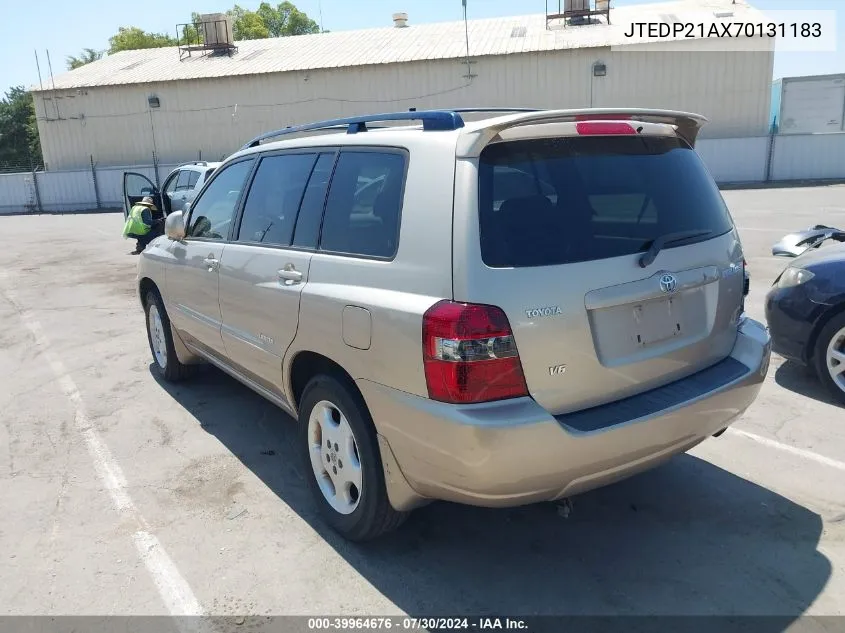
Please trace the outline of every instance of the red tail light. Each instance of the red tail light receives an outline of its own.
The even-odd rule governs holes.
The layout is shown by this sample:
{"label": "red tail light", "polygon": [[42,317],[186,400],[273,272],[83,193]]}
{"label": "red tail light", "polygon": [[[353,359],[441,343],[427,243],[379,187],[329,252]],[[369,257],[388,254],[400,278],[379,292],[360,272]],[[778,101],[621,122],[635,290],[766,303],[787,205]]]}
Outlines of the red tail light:
{"label": "red tail light", "polygon": [[424,369],[430,398],[449,403],[475,403],[524,396],[528,394],[526,384],[514,338],[507,317],[500,308],[492,306],[441,301],[430,308],[423,316],[423,347]]}
{"label": "red tail light", "polygon": [[630,123],[603,121],[576,122],[576,129],[579,135],[633,135],[638,134],[636,130]]}

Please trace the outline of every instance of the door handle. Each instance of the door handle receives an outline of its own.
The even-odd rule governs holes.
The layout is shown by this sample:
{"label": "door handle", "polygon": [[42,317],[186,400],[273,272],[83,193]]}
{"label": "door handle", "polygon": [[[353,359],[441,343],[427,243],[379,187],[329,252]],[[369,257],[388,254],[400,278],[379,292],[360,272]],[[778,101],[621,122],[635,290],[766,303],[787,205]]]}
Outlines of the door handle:
{"label": "door handle", "polygon": [[283,269],[278,270],[279,279],[284,281],[288,285],[296,284],[302,281],[303,277],[302,272],[296,270],[293,264],[290,263],[285,265]]}
{"label": "door handle", "polygon": [[210,255],[203,260],[207,267],[208,272],[212,272],[217,269],[219,264],[219,260],[212,255]]}

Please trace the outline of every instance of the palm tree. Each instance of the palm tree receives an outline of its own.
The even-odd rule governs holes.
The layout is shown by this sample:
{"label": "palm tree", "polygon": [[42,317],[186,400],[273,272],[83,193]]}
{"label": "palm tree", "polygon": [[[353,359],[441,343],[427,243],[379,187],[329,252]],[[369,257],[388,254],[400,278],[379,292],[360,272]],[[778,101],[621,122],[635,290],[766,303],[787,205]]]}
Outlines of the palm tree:
{"label": "palm tree", "polygon": [[69,70],[73,70],[102,58],[103,52],[88,48],[84,48],[79,57],[73,56],[67,56],[67,66]]}

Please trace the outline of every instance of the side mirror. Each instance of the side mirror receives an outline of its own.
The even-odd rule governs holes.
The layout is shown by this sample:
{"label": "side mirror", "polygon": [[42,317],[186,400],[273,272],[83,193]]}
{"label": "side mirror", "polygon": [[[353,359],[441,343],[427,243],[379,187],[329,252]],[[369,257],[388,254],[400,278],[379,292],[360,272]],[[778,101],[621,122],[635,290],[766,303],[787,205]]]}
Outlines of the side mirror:
{"label": "side mirror", "polygon": [[186,231],[184,221],[184,217],[182,211],[176,211],[167,216],[165,223],[165,235],[170,239],[176,241],[180,241],[184,239]]}

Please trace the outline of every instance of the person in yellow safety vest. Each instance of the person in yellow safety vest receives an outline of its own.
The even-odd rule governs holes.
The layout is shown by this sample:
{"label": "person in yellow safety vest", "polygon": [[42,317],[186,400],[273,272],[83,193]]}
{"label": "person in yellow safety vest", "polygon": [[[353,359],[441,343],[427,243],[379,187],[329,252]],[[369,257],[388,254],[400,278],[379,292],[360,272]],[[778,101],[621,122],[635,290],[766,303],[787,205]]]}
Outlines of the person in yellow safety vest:
{"label": "person in yellow safety vest", "polygon": [[158,232],[152,229],[159,223],[153,219],[153,211],[158,210],[152,198],[147,196],[133,206],[130,211],[124,226],[123,233],[124,238],[136,239],[136,249],[131,254],[136,255],[140,254],[149,243],[151,241],[158,236]]}

